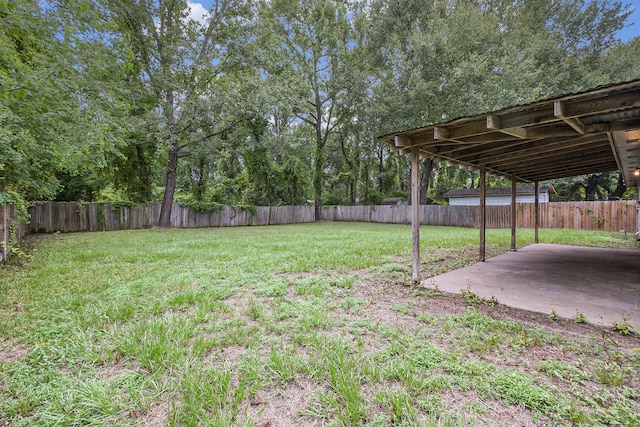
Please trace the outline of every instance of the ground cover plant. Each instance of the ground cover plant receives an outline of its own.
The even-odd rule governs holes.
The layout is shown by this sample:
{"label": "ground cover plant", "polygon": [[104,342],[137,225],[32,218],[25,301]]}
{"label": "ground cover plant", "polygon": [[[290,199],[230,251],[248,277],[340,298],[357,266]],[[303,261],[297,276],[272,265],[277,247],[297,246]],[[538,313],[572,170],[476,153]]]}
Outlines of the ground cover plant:
{"label": "ground cover plant", "polygon": [[[640,425],[640,342],[636,335],[625,336],[601,327],[511,309],[468,292],[459,296],[443,294],[436,289],[410,286],[410,226],[348,223],[316,223],[284,226],[185,230],[146,230],[45,236],[35,241],[31,259],[20,266],[7,266],[0,270],[0,425],[103,425],[248,426],[333,425],[356,426],[579,425]],[[477,229],[423,227],[424,277],[475,262]],[[634,248],[638,244],[615,233],[541,230],[541,241]],[[488,230],[489,253],[494,255],[508,250],[510,230]],[[518,236],[522,245],[532,241],[532,231],[522,230]]]}

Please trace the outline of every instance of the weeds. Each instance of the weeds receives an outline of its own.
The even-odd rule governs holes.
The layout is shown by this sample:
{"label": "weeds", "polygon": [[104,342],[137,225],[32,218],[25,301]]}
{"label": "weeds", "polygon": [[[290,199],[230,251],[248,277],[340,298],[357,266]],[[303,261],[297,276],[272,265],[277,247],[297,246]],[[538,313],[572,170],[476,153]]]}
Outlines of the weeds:
{"label": "weeds", "polygon": [[[0,289],[0,425],[201,425],[228,426],[321,424],[353,426],[463,426],[506,421],[487,418],[488,408],[498,408],[493,414],[519,410],[526,424],[639,425],[640,353],[630,337],[620,336],[607,329],[597,341],[588,325],[580,329],[582,335],[563,337],[503,313],[494,298],[484,299],[468,289],[460,299],[444,295],[436,289],[402,287],[403,280],[409,280],[410,236],[405,226],[321,223],[298,226],[189,230],[155,230],[51,236],[41,240],[26,268],[4,269]],[[422,234],[422,243],[434,255],[427,272],[441,271],[470,262],[474,257],[469,249],[477,237],[473,229],[433,228]],[[284,419],[268,418],[267,404],[303,387],[308,393],[299,402],[286,400],[292,412],[278,412]],[[498,252],[509,245],[510,231],[490,230]],[[598,235],[566,232],[570,240],[603,241]],[[558,231],[549,231],[549,240],[561,239]],[[11,355],[14,348],[24,348],[19,357]],[[547,329],[560,328],[543,321]]]}
{"label": "weeds", "polygon": [[633,327],[630,322],[630,315],[625,315],[621,321],[615,321],[611,327],[611,330],[621,335],[628,336],[634,334]]}
{"label": "weeds", "polygon": [[499,303],[494,295],[489,298],[485,298],[479,296],[471,290],[468,284],[467,287],[459,291],[461,295],[469,305],[478,305],[483,304],[492,307]]}
{"label": "weeds", "polygon": [[587,320],[585,315],[581,312],[580,311],[576,311],[575,315],[573,317],[574,322],[579,324],[586,323]]}

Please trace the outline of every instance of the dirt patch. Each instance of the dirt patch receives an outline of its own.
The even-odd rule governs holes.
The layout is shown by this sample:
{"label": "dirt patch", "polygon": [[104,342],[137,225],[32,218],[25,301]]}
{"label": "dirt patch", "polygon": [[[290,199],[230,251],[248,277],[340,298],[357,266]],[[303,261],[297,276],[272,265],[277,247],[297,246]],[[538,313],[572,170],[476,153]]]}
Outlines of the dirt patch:
{"label": "dirt patch", "polygon": [[255,419],[257,427],[278,427],[299,426],[312,427],[321,425],[321,420],[302,415],[301,411],[308,406],[312,398],[313,392],[317,389],[318,385],[306,380],[302,380],[295,383],[291,383],[283,390],[270,390],[266,392],[259,393],[253,400],[248,411],[248,417]]}
{"label": "dirt patch", "polygon": [[141,414],[137,421],[137,425],[141,427],[156,427],[165,426],[167,422],[169,410],[169,402],[166,400],[164,400],[152,406]]}
{"label": "dirt patch", "polygon": [[[530,427],[547,425],[543,422],[538,422],[534,421],[531,411],[521,406],[505,405],[498,401],[491,399],[484,398],[475,391],[446,390],[442,395],[443,409],[463,417],[467,423],[473,423],[478,427],[509,426]],[[474,411],[476,413],[480,412],[481,416],[473,415]]]}
{"label": "dirt patch", "polygon": [[29,350],[28,347],[21,345],[13,345],[10,343],[5,343],[1,349],[0,347],[0,363],[7,363],[21,360],[27,355]]}

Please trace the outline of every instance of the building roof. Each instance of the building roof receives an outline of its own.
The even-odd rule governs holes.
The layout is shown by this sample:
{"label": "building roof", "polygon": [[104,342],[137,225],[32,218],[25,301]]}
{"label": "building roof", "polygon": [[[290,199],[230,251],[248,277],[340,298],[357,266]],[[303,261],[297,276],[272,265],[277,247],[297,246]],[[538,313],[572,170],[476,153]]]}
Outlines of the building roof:
{"label": "building roof", "polygon": [[392,150],[407,154],[417,147],[420,157],[431,157],[474,168],[484,165],[488,173],[500,176],[514,177],[521,182],[532,182],[621,169],[627,186],[640,184],[640,179],[633,175],[633,171],[640,163],[640,79],[632,81],[604,86],[578,93],[565,95],[469,117],[463,117],[437,124],[390,133],[378,138],[390,145]]}
{"label": "building roof", "polygon": [[[469,189],[458,189],[450,190],[442,196],[449,198],[470,197],[480,197],[480,188],[471,188]],[[511,187],[491,187],[486,189],[486,193],[487,197],[496,196],[511,196]],[[534,186],[528,185],[526,186],[516,186],[516,195],[534,195]],[[557,194],[553,186],[539,186],[539,193],[544,193],[549,192],[549,194]]]}

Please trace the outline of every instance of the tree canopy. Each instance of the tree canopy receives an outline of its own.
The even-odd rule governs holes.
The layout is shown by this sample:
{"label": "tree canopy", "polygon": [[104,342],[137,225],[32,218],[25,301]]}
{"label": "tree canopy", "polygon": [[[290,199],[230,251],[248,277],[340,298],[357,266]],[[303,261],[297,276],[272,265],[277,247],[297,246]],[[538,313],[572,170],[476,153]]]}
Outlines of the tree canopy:
{"label": "tree canopy", "polygon": [[[163,203],[158,225],[168,227],[172,202],[204,208],[220,205],[339,204],[375,204],[387,199],[407,198],[408,162],[375,139],[377,134],[427,124],[640,77],[638,62],[640,37],[623,43],[615,35],[628,24],[629,8],[624,2],[605,0],[534,0],[530,1],[476,0],[301,0],[212,0],[202,4],[183,0],[96,0],[41,2],[33,0],[0,0],[0,192],[11,191],[28,200],[112,200]],[[446,203],[442,196],[449,188],[477,186],[477,173],[430,160],[422,164],[423,203]],[[562,200],[631,197],[616,172],[554,181]]]}

